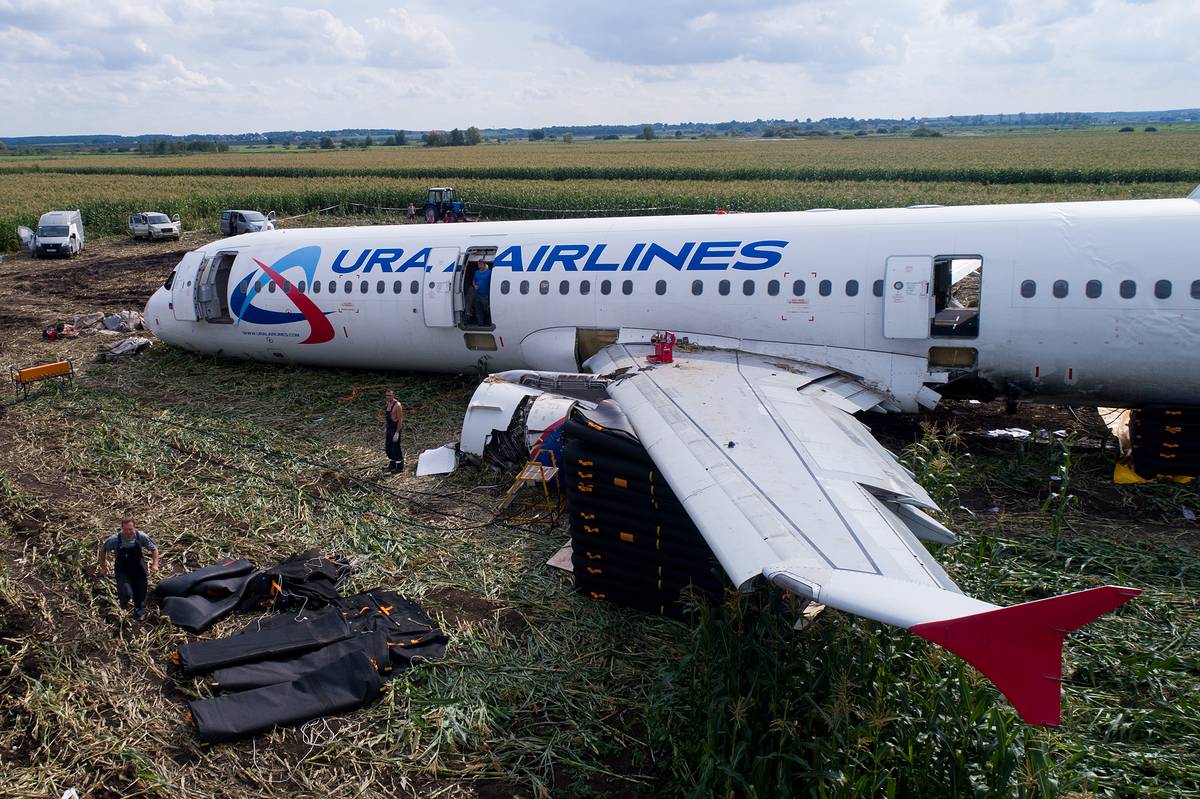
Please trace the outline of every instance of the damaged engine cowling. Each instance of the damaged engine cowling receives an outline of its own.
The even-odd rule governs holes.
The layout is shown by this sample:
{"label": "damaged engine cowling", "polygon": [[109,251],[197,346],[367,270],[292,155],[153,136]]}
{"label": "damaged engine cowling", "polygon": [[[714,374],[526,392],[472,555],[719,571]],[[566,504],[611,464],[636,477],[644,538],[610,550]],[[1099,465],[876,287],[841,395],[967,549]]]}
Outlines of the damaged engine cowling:
{"label": "damaged engine cowling", "polygon": [[460,451],[471,459],[498,466],[509,467],[518,466],[553,452],[556,460],[561,449],[561,425],[576,404],[590,410],[607,401],[605,387],[608,381],[586,374],[539,372],[518,370],[491,375],[483,381],[472,396],[465,414],[459,444]]}

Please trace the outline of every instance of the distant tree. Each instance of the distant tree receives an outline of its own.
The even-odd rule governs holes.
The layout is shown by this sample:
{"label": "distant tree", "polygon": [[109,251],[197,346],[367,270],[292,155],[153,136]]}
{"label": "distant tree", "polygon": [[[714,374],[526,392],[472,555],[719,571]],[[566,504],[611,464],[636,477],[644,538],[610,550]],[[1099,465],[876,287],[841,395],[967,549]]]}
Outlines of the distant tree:
{"label": "distant tree", "polygon": [[405,130],[398,130],[390,137],[389,144],[395,146],[403,146],[407,144],[407,138]]}
{"label": "distant tree", "polygon": [[861,136],[865,136],[867,135],[867,131],[862,129],[859,129],[855,131],[854,136],[861,137]]}
{"label": "distant tree", "polygon": [[7,145],[2,141],[0,141],[0,151],[3,151],[7,149]]}
{"label": "distant tree", "polygon": [[472,146],[479,144],[482,140],[481,130],[475,126],[469,126],[465,133],[465,145]]}
{"label": "distant tree", "polygon": [[1134,128],[1131,126],[1125,126],[1120,128],[1118,132],[1123,133],[1134,132]]}
{"label": "distant tree", "polygon": [[931,129],[923,125],[920,125],[913,130],[910,135],[913,137],[938,137],[942,136],[941,132],[936,130]]}
{"label": "distant tree", "polygon": [[1148,126],[1144,128],[1144,132],[1157,132],[1157,128],[1153,126]]}
{"label": "distant tree", "polygon": [[322,149],[334,149],[334,143],[332,138],[328,136],[322,136],[319,141],[319,147]]}
{"label": "distant tree", "polygon": [[676,130],[674,133],[674,138],[675,138],[679,139],[683,137],[683,132],[680,130]]}
{"label": "distant tree", "polygon": [[563,133],[562,138],[563,143],[569,144],[574,142],[574,137],[573,133],[568,131]]}
{"label": "distant tree", "polygon": [[363,147],[368,148],[374,145],[374,141],[373,136],[367,135],[363,142]]}
{"label": "distant tree", "polygon": [[454,146],[462,146],[466,144],[465,134],[459,128],[454,128],[450,133],[449,145]]}
{"label": "distant tree", "polygon": [[656,136],[653,126],[647,125],[643,127],[639,138],[646,140],[653,140]]}
{"label": "distant tree", "polygon": [[881,126],[877,127],[875,132],[878,134],[886,134],[890,131],[885,127]]}
{"label": "distant tree", "polygon": [[348,149],[360,146],[360,141],[355,138],[345,138],[341,140],[341,145],[343,149]]}
{"label": "distant tree", "polygon": [[546,137],[546,131],[543,129],[533,129],[528,132],[528,139],[531,141],[543,141]]}
{"label": "distant tree", "polygon": [[440,147],[449,145],[450,141],[449,135],[443,131],[432,130],[422,135],[422,139],[426,147]]}

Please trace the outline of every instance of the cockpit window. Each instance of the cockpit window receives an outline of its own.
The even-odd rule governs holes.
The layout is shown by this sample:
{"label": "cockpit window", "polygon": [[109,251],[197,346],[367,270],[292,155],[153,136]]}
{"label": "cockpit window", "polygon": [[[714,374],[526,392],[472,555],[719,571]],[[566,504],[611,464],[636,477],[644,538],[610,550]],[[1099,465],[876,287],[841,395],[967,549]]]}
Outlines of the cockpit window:
{"label": "cockpit window", "polygon": [[163,286],[166,290],[171,290],[173,282],[175,275],[175,270],[172,270],[168,275],[165,280]]}

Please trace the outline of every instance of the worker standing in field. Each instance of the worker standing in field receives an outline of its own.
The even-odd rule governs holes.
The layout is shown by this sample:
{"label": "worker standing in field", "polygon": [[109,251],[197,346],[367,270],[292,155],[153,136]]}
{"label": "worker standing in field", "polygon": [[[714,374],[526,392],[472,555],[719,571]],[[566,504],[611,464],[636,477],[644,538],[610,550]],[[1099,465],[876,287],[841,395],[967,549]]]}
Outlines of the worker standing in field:
{"label": "worker standing in field", "polygon": [[479,263],[473,278],[473,283],[475,290],[473,306],[474,324],[481,326],[491,326],[490,307],[490,281],[492,276],[489,264],[485,261]]}
{"label": "worker standing in field", "polygon": [[153,539],[137,528],[132,517],[126,517],[121,520],[119,531],[108,537],[100,546],[98,554],[98,573],[101,578],[108,575],[108,553],[113,551],[115,560],[114,573],[120,607],[125,611],[132,598],[134,618],[140,620],[144,617],[144,605],[147,592],[147,572],[144,557],[147,550],[151,557],[151,571],[158,572],[160,553]]}
{"label": "worker standing in field", "polygon": [[393,390],[388,389],[385,395],[385,421],[386,425],[385,434],[385,452],[389,460],[388,470],[392,472],[402,472],[404,468],[404,457],[401,441],[404,423],[404,407],[396,398]]}

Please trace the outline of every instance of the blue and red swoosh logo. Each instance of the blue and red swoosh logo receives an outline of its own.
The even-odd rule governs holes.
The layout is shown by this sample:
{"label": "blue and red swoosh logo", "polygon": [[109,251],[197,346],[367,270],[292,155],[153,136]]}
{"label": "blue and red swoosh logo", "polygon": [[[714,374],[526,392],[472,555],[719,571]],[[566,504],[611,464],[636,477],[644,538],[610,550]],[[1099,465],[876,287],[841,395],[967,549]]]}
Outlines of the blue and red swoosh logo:
{"label": "blue and red swoosh logo", "polygon": [[[320,257],[320,246],[309,246],[294,251],[282,257],[269,267],[258,259],[253,259],[259,268],[237,284],[230,298],[230,308],[239,321],[259,325],[279,325],[307,321],[310,328],[309,336],[301,344],[320,344],[334,339],[334,330],[327,317],[306,294],[300,292],[297,283],[283,277],[289,270],[300,269],[309,286],[312,283]],[[268,281],[275,284],[295,306],[296,312],[275,311],[256,306],[253,301],[268,286]]]}

